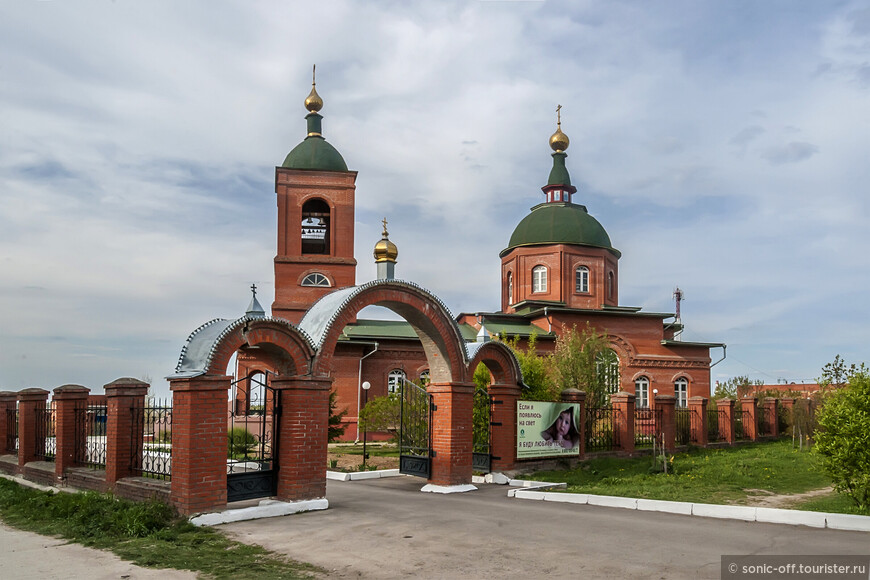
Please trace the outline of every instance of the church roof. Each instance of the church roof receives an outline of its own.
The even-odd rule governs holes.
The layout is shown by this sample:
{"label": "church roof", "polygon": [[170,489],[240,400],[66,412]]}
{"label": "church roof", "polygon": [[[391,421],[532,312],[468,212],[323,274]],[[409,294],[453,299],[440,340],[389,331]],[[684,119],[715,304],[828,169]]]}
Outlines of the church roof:
{"label": "church roof", "polygon": [[559,203],[542,203],[532,208],[531,213],[521,220],[513,232],[507,248],[500,253],[501,257],[516,247],[562,243],[604,248],[620,258],[621,253],[612,246],[609,236],[601,224],[589,214],[584,206],[567,202]]}
{"label": "church roof", "polygon": [[349,171],[346,163],[339,152],[320,135],[309,136],[288,153],[281,167],[291,169],[333,171]]}

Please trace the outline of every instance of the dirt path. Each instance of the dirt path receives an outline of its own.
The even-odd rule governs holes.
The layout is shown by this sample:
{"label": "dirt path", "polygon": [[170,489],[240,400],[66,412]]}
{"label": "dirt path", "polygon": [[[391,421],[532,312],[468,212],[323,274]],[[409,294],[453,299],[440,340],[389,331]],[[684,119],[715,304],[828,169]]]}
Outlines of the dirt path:
{"label": "dirt path", "polygon": [[[345,471],[358,471],[362,460],[362,454],[350,454],[338,447],[329,446],[328,455],[328,463],[329,469]],[[373,466],[377,469],[395,469],[399,467],[399,457],[384,457],[376,456],[370,453],[369,457],[366,463],[369,467]],[[336,462],[333,467],[333,461]]]}
{"label": "dirt path", "polygon": [[776,494],[767,490],[755,489],[744,489],[750,496],[747,498],[734,503],[756,507],[779,508],[788,509],[805,500],[834,493],[833,486],[827,487],[797,494]]}

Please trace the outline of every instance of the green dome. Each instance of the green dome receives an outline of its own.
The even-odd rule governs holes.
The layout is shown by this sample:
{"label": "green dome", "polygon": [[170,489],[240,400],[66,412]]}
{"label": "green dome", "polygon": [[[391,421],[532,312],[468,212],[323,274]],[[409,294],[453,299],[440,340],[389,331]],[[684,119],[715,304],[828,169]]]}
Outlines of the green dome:
{"label": "green dome", "polygon": [[294,169],[332,171],[348,171],[347,165],[339,152],[321,136],[309,136],[293,149],[286,157],[282,165],[283,168]]}
{"label": "green dome", "polygon": [[562,243],[604,248],[620,258],[621,253],[611,246],[610,238],[604,228],[594,217],[590,216],[584,206],[566,202],[560,203],[544,203],[534,207],[529,215],[518,224],[511,237],[507,248],[501,252],[500,257],[517,247],[524,246]]}

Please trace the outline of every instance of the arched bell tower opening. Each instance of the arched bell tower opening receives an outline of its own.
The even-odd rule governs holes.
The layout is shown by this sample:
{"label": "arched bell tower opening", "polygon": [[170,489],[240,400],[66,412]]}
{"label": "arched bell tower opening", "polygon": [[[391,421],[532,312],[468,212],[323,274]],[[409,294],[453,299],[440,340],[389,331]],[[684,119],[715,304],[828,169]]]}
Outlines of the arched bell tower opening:
{"label": "arched bell tower opening", "polygon": [[330,255],[330,206],[322,199],[315,198],[307,201],[302,206],[301,237],[302,255]]}

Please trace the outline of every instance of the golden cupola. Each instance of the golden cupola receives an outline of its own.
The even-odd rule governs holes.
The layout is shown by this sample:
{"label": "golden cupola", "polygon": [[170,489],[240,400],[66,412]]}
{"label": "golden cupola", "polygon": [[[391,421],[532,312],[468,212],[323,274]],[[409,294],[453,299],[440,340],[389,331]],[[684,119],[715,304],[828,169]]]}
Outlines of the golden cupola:
{"label": "golden cupola", "polygon": [[395,266],[398,254],[398,248],[393,242],[389,240],[389,234],[387,230],[387,221],[384,217],[382,238],[376,243],[373,253],[377,267],[377,279],[393,279]]}

